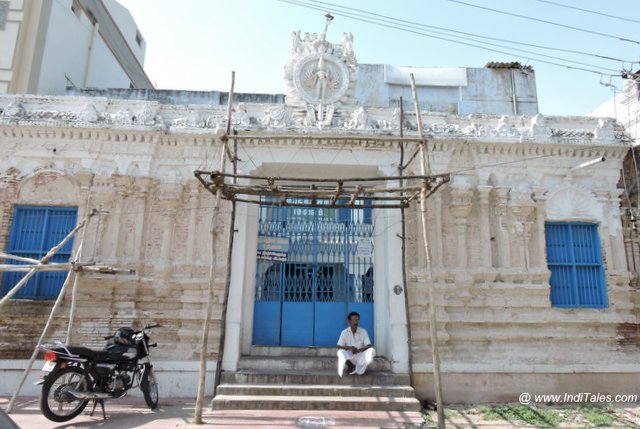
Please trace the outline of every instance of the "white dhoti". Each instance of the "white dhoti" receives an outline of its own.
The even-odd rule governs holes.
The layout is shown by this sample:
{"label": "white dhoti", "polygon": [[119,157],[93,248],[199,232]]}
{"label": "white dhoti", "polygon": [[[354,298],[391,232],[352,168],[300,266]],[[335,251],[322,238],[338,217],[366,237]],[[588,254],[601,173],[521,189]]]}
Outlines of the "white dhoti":
{"label": "white dhoti", "polygon": [[373,362],[375,355],[375,351],[372,347],[362,352],[354,354],[350,351],[342,349],[337,351],[338,361],[338,372],[339,376],[343,376],[344,367],[347,360],[354,364],[355,370],[350,375],[363,375],[369,365]]}

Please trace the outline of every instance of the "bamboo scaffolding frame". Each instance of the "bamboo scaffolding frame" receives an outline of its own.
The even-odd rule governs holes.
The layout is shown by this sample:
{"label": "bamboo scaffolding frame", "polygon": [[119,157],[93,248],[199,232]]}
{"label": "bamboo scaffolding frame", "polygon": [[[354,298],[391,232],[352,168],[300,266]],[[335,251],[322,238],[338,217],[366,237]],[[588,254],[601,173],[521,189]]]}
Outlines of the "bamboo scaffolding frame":
{"label": "bamboo scaffolding frame", "polygon": [[[436,394],[438,406],[438,428],[444,428],[444,414],[440,384],[439,357],[437,347],[437,336],[429,245],[427,237],[426,199],[451,179],[449,174],[430,175],[430,165],[428,153],[428,143],[424,140],[421,120],[414,88],[414,101],[418,118],[420,139],[374,137],[370,138],[321,136],[297,136],[293,138],[302,141],[331,141],[336,140],[413,142],[418,146],[407,163],[398,165],[399,176],[358,177],[340,178],[277,177],[237,174],[237,142],[283,138],[291,138],[291,136],[268,136],[234,135],[235,154],[230,151],[227,142],[230,131],[230,117],[234,80],[232,73],[232,85],[229,97],[227,132],[223,139],[220,171],[195,170],[194,174],[204,187],[216,197],[212,219],[212,246],[209,300],[212,299],[213,280],[216,263],[216,233],[213,226],[219,213],[220,199],[232,201],[232,221],[228,246],[226,283],[222,306],[220,346],[217,361],[214,395],[219,380],[224,351],[224,336],[226,320],[226,312],[230,283],[231,253],[233,246],[233,221],[236,202],[275,206],[300,207],[404,209],[410,206],[411,201],[419,198],[422,216],[423,236],[427,258],[427,284],[429,288],[432,349],[434,354],[434,374],[436,378]],[[201,424],[202,404],[201,399],[204,395],[204,379],[206,375],[206,335],[210,321],[211,303],[209,303],[203,335],[199,386],[194,423]],[[403,171],[420,154],[421,175],[403,175]],[[225,173],[226,157],[233,159],[234,165],[233,173]],[[238,185],[238,180],[249,180],[249,185]],[[386,187],[375,184],[393,184]],[[394,181],[401,185],[393,185]]]}
{"label": "bamboo scaffolding frame", "polygon": [[[365,178],[359,177],[344,179],[317,179],[286,177],[272,177],[241,175],[198,170],[193,173],[208,191],[215,194],[220,190],[223,198],[231,201],[276,206],[348,208],[405,208],[426,188],[428,197],[445,183],[449,182],[449,174],[410,176],[400,176]],[[400,180],[410,182],[419,182],[419,184],[383,187],[367,187],[367,182],[395,182]],[[225,182],[225,178],[231,178],[235,183],[239,179],[248,179],[264,182],[259,184],[239,185]],[[250,199],[251,196],[274,198],[271,200],[262,198]],[[310,183],[306,186],[297,186],[293,183]],[[288,182],[278,186],[277,181]],[[355,185],[344,185],[354,181]],[[327,184],[322,188],[319,184]],[[327,186],[334,183],[334,187]]]}

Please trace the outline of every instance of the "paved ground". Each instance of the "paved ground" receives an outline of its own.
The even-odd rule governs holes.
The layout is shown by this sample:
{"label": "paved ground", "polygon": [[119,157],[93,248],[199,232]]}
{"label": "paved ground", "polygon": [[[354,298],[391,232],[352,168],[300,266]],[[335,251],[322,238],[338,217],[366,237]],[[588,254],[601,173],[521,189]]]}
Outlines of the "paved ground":
{"label": "paved ground", "polygon": [[[162,399],[158,409],[154,411],[149,410],[141,399],[128,398],[118,401],[106,402],[107,420],[103,420],[99,406],[93,417],[89,417],[90,406],[79,416],[67,423],[55,423],[46,419],[40,412],[37,398],[20,398],[9,417],[22,429],[81,429],[88,428],[111,429],[172,429],[205,427],[220,428],[245,428],[262,429],[294,427],[301,428],[420,428],[423,420],[420,413],[325,411],[265,411],[261,410],[251,411],[210,411],[206,406],[203,412],[204,427],[190,424],[193,418],[195,402],[189,399]],[[0,398],[0,408],[5,411],[9,401],[8,398]],[[0,414],[0,429],[6,429],[2,424],[2,419]]]}

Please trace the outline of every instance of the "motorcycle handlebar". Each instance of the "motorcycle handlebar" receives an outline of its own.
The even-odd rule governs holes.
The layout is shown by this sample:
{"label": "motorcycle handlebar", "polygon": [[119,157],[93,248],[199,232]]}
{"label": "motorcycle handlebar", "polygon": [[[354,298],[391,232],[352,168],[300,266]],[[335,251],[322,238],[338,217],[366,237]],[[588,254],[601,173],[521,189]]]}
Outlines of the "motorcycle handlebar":
{"label": "motorcycle handlebar", "polygon": [[113,336],[115,335],[112,335],[104,337],[104,340],[108,340],[115,337]]}
{"label": "motorcycle handlebar", "polygon": [[154,328],[159,327],[161,327],[160,324],[156,323],[155,324],[147,325],[144,327],[145,330]]}
{"label": "motorcycle handlebar", "polygon": [[158,344],[156,343],[152,343],[154,344],[149,344],[148,346],[149,348],[156,347],[157,347]]}

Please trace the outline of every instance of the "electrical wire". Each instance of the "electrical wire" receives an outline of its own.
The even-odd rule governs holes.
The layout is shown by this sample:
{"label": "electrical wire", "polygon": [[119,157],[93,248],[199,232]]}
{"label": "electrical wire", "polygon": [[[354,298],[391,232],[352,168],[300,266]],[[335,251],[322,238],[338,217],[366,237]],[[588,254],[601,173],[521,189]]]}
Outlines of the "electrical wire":
{"label": "electrical wire", "polygon": [[[494,52],[517,57],[529,60],[534,60],[538,62],[565,68],[569,69],[582,71],[603,76],[619,77],[618,73],[615,74],[607,73],[591,69],[569,65],[541,59],[535,57],[522,55],[511,52],[495,49],[461,41],[433,35],[418,31],[381,22],[366,18],[361,18],[347,13],[332,11],[334,15],[342,16],[351,19],[384,27],[398,30],[459,44]],[[281,2],[316,10],[325,12],[326,9],[305,3],[300,0],[277,0]],[[595,68],[601,68],[600,66],[588,65]],[[564,61],[571,62],[573,61],[562,59]],[[451,36],[455,38],[460,36]],[[480,42],[485,44],[488,42]],[[602,68],[606,70],[612,69]]]}
{"label": "electrical wire", "polygon": [[548,0],[535,0],[537,1],[561,7],[577,10],[584,12],[590,13],[615,19],[636,23],[640,24],[640,21],[628,18],[604,13],[587,9],[585,9],[560,3]]}
{"label": "electrical wire", "polygon": [[329,7],[333,10],[337,10],[341,9],[351,11],[368,16],[375,17],[385,21],[391,21],[395,24],[398,23],[422,29],[432,29],[484,39],[515,44],[542,49],[575,54],[587,56],[614,61],[621,63],[632,63],[633,61],[616,58],[583,51],[568,49],[546,46],[508,39],[499,38],[451,29],[392,17],[387,15],[380,14],[359,9],[319,0],[316,0],[312,3],[325,5]]}
{"label": "electrical wire", "polygon": [[465,2],[460,0],[445,0],[447,1],[467,6],[481,9],[516,17],[535,21],[578,31],[618,40],[636,44],[640,44],[640,42],[632,39],[614,35],[581,28],[533,17],[500,10]]}

